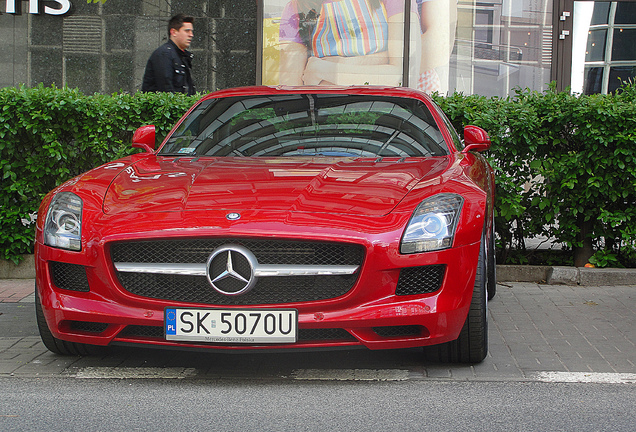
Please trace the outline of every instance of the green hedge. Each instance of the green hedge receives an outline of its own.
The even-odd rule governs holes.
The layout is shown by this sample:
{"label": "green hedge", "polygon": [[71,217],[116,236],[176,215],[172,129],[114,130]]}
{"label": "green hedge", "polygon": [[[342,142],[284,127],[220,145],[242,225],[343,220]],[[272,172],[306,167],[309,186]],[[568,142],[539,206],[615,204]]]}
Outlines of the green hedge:
{"label": "green hedge", "polygon": [[[570,262],[581,265],[594,253],[591,261],[600,266],[636,266],[636,123],[636,86],[629,86],[617,95],[573,96],[566,93],[519,91],[507,98],[456,95],[435,98],[459,131],[467,124],[479,125],[490,133],[494,145],[488,155],[497,173],[496,229],[498,234],[499,263],[527,262],[532,251],[526,251],[524,240],[537,237],[553,238],[569,252]],[[178,94],[122,94],[86,96],[75,90],[40,87],[34,88],[0,88],[0,170],[2,177],[0,204],[0,257],[17,262],[22,254],[32,253],[34,232],[31,218],[45,193],[62,182],[95,166],[133,152],[130,143],[133,130],[144,124],[156,124],[158,137],[165,135],[174,123],[196,99]]]}

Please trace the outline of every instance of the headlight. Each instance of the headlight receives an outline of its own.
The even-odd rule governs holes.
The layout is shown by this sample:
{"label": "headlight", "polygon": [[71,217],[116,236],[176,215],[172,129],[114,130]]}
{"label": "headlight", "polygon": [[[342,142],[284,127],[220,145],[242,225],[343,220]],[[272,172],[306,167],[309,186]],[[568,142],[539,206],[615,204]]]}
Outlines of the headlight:
{"label": "headlight", "polygon": [[75,194],[68,192],[61,192],[54,197],[50,203],[44,226],[44,243],[49,246],[76,251],[81,251],[82,200]]}
{"label": "headlight", "polygon": [[464,199],[460,195],[443,193],[431,197],[423,201],[414,212],[408,224],[401,241],[400,250],[401,254],[409,254],[451,248]]}

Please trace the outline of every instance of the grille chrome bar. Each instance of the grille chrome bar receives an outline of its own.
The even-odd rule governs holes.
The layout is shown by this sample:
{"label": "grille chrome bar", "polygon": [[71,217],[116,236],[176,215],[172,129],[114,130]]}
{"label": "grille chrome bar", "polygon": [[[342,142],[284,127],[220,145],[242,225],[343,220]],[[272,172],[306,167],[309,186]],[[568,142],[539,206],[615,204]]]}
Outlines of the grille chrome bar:
{"label": "grille chrome bar", "polygon": [[116,270],[121,272],[134,273],[165,274],[183,275],[202,276],[206,276],[206,264],[184,264],[162,263],[114,263]]}
{"label": "grille chrome bar", "polygon": [[[261,277],[302,276],[327,276],[350,275],[354,274],[359,270],[359,265],[259,265],[254,268],[254,277]],[[117,271],[129,273],[167,274],[176,275],[206,276],[207,272],[207,264],[169,263],[140,263],[118,262],[114,264]]]}

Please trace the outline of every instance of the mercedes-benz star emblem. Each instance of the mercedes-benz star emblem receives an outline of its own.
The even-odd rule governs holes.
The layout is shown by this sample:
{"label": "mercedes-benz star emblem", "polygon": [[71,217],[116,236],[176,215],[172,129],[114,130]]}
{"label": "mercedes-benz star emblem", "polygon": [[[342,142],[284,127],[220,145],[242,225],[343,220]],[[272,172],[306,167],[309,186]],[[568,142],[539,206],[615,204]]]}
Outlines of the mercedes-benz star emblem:
{"label": "mercedes-benz star emblem", "polygon": [[250,291],[254,286],[257,279],[254,274],[254,270],[258,264],[255,256],[246,248],[239,245],[229,244],[220,247],[214,250],[208,259],[206,272],[208,280],[212,287],[221,294],[232,296],[244,294]]}

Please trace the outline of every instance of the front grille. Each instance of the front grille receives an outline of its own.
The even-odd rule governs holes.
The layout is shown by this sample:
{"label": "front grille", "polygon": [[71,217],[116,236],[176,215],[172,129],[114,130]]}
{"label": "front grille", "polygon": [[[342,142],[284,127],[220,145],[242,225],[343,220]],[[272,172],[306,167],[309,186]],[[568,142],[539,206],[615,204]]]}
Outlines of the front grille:
{"label": "front grille", "polygon": [[54,285],[61,289],[76,291],[87,292],[90,290],[86,273],[85,266],[53,261],[49,263],[49,269],[52,281]]}
{"label": "front grille", "polygon": [[396,295],[417,295],[433,293],[441,288],[445,272],[445,265],[432,265],[419,267],[405,268],[401,269],[396,291]]}
{"label": "front grille", "polygon": [[279,277],[269,277],[259,279],[255,287],[247,293],[239,296],[230,296],[224,295],[214,290],[205,277],[177,275],[166,275],[122,272],[117,275],[123,287],[132,294],[144,297],[190,303],[201,303],[215,305],[242,305],[275,304],[314,301],[334,298],[345,294],[352,288],[358,275],[342,276],[323,276],[319,277],[307,276]]}
{"label": "front grille", "polygon": [[[253,289],[247,293],[237,296],[229,296],[221,294],[213,289],[205,276],[116,272],[123,288],[133,294],[144,297],[180,302],[219,305],[237,305],[280,304],[330,299],[344,295],[353,287],[358,277],[359,272],[352,275],[265,277],[259,278]],[[344,244],[272,240],[200,239],[187,240],[145,241],[112,244],[111,257],[114,262],[157,263],[206,263],[208,258],[217,247],[231,243],[241,245],[249,249],[256,257],[259,264],[298,265],[361,265],[364,257],[363,246]]]}
{"label": "front grille", "polygon": [[[335,341],[357,341],[350,333],[343,329],[337,328],[331,328],[327,329],[298,329],[298,341],[324,341],[328,340]],[[128,325],[123,331],[119,333],[119,337],[141,337],[164,338],[164,331],[163,327],[155,326],[146,326]]]}

